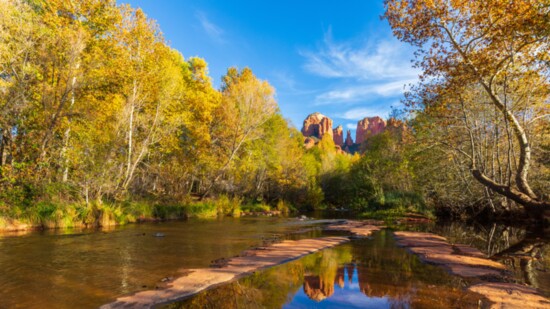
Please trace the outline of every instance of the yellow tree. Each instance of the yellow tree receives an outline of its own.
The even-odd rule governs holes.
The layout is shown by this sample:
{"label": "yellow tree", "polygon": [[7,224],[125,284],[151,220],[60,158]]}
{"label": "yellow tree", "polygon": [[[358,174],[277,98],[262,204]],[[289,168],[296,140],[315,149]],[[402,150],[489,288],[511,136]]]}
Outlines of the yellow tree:
{"label": "yellow tree", "polygon": [[214,170],[204,191],[201,196],[206,197],[213,187],[230,167],[243,145],[254,140],[261,138],[263,134],[262,126],[272,117],[277,110],[277,104],[274,98],[274,90],[267,81],[259,80],[248,67],[239,72],[236,68],[230,68],[223,78],[222,92],[222,101],[215,113],[216,119],[211,128],[211,142],[212,160],[216,160],[213,168]]}
{"label": "yellow tree", "polygon": [[183,180],[186,188],[185,193],[191,192],[195,186],[210,168],[215,160],[211,157],[210,146],[212,141],[211,130],[220,120],[215,117],[215,111],[219,108],[222,96],[220,92],[213,88],[211,79],[208,75],[208,69],[206,61],[200,58],[195,57],[190,59],[185,63],[184,86],[183,99],[172,114],[178,117],[184,116],[182,120],[174,126],[179,130],[173,137],[177,145],[176,160],[182,169],[177,174],[185,178]]}
{"label": "yellow tree", "polygon": [[[34,89],[42,107],[43,125],[39,152],[41,161],[50,161],[51,157],[60,158],[61,162],[57,163],[63,171],[63,181],[67,180],[67,153],[71,131],[71,120],[73,114],[79,114],[74,110],[76,102],[81,108],[86,102],[77,102],[79,96],[83,93],[79,90],[86,81],[85,72],[90,68],[85,65],[94,65],[86,61],[93,51],[93,45],[100,41],[116,18],[116,9],[115,2],[109,0],[69,1],[56,0],[52,1],[38,1],[34,4],[40,15],[41,20],[44,25],[40,47],[37,51],[37,59],[39,70],[39,85]],[[39,123],[42,119],[36,119]]]}
{"label": "yellow tree", "polygon": [[125,103],[120,115],[121,127],[124,138],[124,166],[119,169],[118,176],[118,186],[123,190],[128,189],[140,164],[148,153],[151,145],[155,143],[159,137],[158,130],[163,119],[163,112],[170,101],[175,99],[174,95],[178,90],[179,70],[172,60],[171,51],[166,45],[158,27],[153,21],[148,19],[141,10],[134,10],[126,6],[122,10],[122,20],[115,35],[123,54],[120,65],[122,80],[123,78],[122,93]]}
{"label": "yellow tree", "polygon": [[23,1],[15,0],[9,1],[0,1],[0,175],[2,166],[11,165],[14,159],[18,159],[18,149],[14,134],[21,125],[21,115],[25,114],[31,107],[31,102],[32,95],[28,89],[35,79],[35,65],[33,61],[33,55],[38,43],[38,33],[40,29],[39,19],[30,6]]}
{"label": "yellow tree", "polygon": [[[9,119],[10,124],[2,125],[3,139],[2,145],[9,144],[12,149],[10,158],[27,164],[42,172],[42,176],[56,178],[57,172],[61,172],[61,180],[66,181],[68,177],[69,157],[68,152],[73,118],[85,109],[86,103],[82,100],[83,88],[89,81],[85,76],[94,64],[89,61],[94,53],[95,46],[105,38],[117,15],[116,2],[105,0],[75,1],[27,1],[7,0],[1,2],[2,10],[2,48],[7,50],[2,51],[2,82],[7,82],[6,93],[10,93],[3,110],[15,112],[2,119]],[[3,155],[2,161],[6,162],[7,156]]]}
{"label": "yellow tree", "polygon": [[[430,95],[419,93],[417,97],[427,102],[441,95],[456,98],[467,87],[478,86],[483,92],[483,96],[470,98],[472,105],[490,103],[498,112],[500,119],[510,130],[509,142],[516,145],[519,153],[514,163],[513,182],[507,183],[499,182],[480,165],[479,154],[487,151],[475,152],[475,148],[487,146],[474,142],[470,153],[461,152],[470,162],[471,175],[480,183],[492,191],[504,196],[527,208],[532,213],[541,214],[540,209],[550,207],[550,203],[540,198],[531,188],[528,175],[532,161],[532,148],[529,132],[529,124],[544,117],[548,96],[548,62],[549,57],[550,1],[530,0],[513,1],[499,0],[470,1],[466,0],[441,1],[425,0],[387,0],[385,17],[398,38],[419,48],[417,52],[417,65],[423,69],[422,86],[417,88],[420,92],[429,92]],[[470,113],[468,124],[479,123],[478,114]]]}

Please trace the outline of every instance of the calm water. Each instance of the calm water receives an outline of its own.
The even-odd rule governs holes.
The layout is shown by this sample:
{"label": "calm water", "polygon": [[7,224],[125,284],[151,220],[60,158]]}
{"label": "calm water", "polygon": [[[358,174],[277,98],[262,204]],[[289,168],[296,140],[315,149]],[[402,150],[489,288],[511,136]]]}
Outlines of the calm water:
{"label": "calm water", "polygon": [[[264,237],[270,237],[274,234],[285,234],[306,227],[304,223],[274,218],[245,218],[235,219],[228,218],[221,220],[194,220],[175,222],[153,223],[130,225],[108,231],[79,231],[64,234],[59,231],[50,231],[42,233],[33,233],[23,236],[0,235],[0,308],[94,308],[113,299],[117,296],[141,290],[154,288],[162,278],[178,276],[183,268],[208,267],[212,260],[223,257],[231,257],[252,246],[261,244]],[[292,238],[318,236],[319,232],[312,231],[305,234],[292,234]],[[165,237],[153,237],[154,233],[163,233]]]}
{"label": "calm water", "polygon": [[375,234],[371,240],[354,240],[347,244],[323,251],[242,279],[237,282],[208,291],[183,302],[168,305],[166,308],[342,308],[477,308],[479,295],[465,292],[463,288],[466,282],[459,278],[451,276],[438,267],[421,263],[418,258],[397,247],[390,231],[385,230]]}
{"label": "calm water", "polygon": [[446,237],[450,242],[466,244],[477,248],[486,255],[503,263],[512,272],[510,277],[517,282],[537,288],[544,295],[550,298],[550,230],[536,229],[529,229],[498,224],[485,225],[477,224],[466,225],[455,222],[436,225],[428,229],[429,231]]}
{"label": "calm water", "polygon": [[[156,287],[162,278],[180,276],[184,269],[208,267],[211,261],[223,257],[231,257],[274,236],[294,239],[322,236],[317,223],[277,218],[226,218],[222,220],[199,220],[131,225],[106,231],[52,231],[31,233],[23,236],[0,235],[0,308],[94,308],[113,300],[118,296]],[[208,291],[184,302],[170,305],[173,309],[192,307],[201,308],[329,308],[349,307],[386,308],[440,308],[477,307],[477,296],[463,293],[463,287],[468,283],[459,278],[451,276],[439,267],[422,264],[415,256],[396,246],[390,230],[383,230],[367,240],[358,240],[249,276],[237,282]],[[459,224],[412,226],[405,229],[419,229],[444,235],[452,242],[464,243],[477,247],[489,255],[497,254],[527,237],[534,245],[529,247],[528,258],[512,255],[501,259],[513,272],[511,276],[516,280],[538,288],[545,296],[550,296],[550,241],[543,236],[532,234],[523,229],[504,226],[466,226]],[[162,233],[165,237],[153,237],[157,233]]]}

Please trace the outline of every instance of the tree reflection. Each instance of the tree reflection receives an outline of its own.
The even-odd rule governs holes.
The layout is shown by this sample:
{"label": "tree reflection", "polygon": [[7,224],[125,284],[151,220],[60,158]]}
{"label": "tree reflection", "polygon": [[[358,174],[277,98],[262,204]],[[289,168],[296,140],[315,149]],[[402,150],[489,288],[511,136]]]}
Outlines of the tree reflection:
{"label": "tree reflection", "polygon": [[466,225],[455,222],[448,224],[444,224],[438,225],[433,228],[433,232],[444,236],[452,243],[459,243],[469,245],[477,248],[491,258],[499,261],[506,265],[508,269],[512,270],[513,278],[517,281],[534,287],[538,289],[546,296],[550,296],[550,243],[544,230],[540,229],[531,230],[523,226],[513,226],[502,224],[492,224],[487,226],[479,224]]}
{"label": "tree reflection", "polygon": [[168,306],[171,308],[298,308],[311,307],[386,307],[390,308],[423,307],[434,308],[477,307],[478,294],[466,294],[462,288],[465,284],[462,279],[448,275],[445,271],[437,267],[421,263],[417,257],[396,246],[391,231],[380,231],[370,240],[355,240],[351,243],[326,250],[307,256],[296,261],[254,274],[237,282],[205,292],[189,300]]}

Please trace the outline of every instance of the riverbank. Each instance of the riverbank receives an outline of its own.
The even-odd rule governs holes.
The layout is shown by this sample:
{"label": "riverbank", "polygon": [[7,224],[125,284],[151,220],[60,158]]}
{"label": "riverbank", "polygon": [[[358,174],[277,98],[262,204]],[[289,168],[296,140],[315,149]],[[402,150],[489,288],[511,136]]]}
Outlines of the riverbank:
{"label": "riverbank", "polygon": [[215,199],[200,200],[190,200],[179,202],[137,201],[110,202],[88,204],[84,203],[46,202],[37,202],[32,206],[23,208],[13,207],[4,209],[0,207],[0,232],[14,232],[51,229],[111,227],[131,223],[150,222],[196,218],[204,219],[222,216],[236,217],[245,216],[276,216],[289,214],[294,208],[283,200],[272,206],[261,203],[253,203],[243,204],[240,198],[231,198],[223,195]]}

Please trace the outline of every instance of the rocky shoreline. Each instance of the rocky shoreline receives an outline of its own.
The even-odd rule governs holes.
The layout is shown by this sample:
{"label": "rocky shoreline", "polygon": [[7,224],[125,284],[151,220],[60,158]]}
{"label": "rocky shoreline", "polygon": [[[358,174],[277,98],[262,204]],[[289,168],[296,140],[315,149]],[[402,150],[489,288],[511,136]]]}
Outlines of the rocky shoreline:
{"label": "rocky shoreline", "polygon": [[398,244],[417,256],[424,262],[440,266],[445,268],[454,275],[470,279],[474,284],[468,287],[468,291],[474,292],[484,296],[487,300],[480,300],[480,308],[550,308],[550,300],[539,294],[536,289],[508,281],[506,266],[500,263],[486,258],[484,254],[478,250],[469,246],[461,244],[449,244],[445,237],[429,233],[399,231],[394,233]]}

